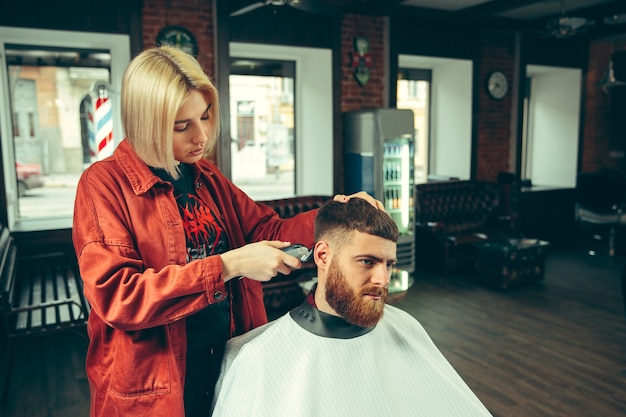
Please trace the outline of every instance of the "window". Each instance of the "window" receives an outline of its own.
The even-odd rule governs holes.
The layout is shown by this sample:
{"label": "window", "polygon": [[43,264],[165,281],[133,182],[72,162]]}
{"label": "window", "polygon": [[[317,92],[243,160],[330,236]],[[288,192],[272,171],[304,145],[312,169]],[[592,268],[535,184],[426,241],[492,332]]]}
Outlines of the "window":
{"label": "window", "polygon": [[231,119],[231,156],[232,180],[251,197],[260,200],[295,196],[295,157],[293,88],[296,64],[292,61],[258,60],[247,58],[231,58],[229,85],[231,101],[234,105],[235,113]]}
{"label": "window", "polygon": [[[416,182],[421,182],[428,175],[445,178],[455,177],[463,179],[469,178],[471,173],[472,119],[472,61],[455,59],[423,56],[399,55],[398,65],[402,74],[398,77],[400,86],[403,80],[417,81],[415,85],[408,82],[406,88],[401,87],[397,92],[397,107],[402,106],[401,102],[407,102],[419,109],[418,103],[422,100],[428,113],[424,115],[425,126],[416,125]],[[422,86],[420,94],[420,81],[429,81],[429,87]],[[424,144],[419,143],[424,134],[428,137]],[[430,72],[430,80],[425,76]],[[422,163],[423,167],[417,166]]]}
{"label": "window", "polygon": [[414,136],[415,143],[414,160],[414,171],[415,175],[414,180],[416,184],[427,182],[428,171],[429,147],[429,136],[430,86],[432,71],[406,68],[400,69],[397,84],[397,108],[402,109],[409,109],[413,111],[414,115],[414,125],[415,129]]}
{"label": "window", "polygon": [[[230,88],[231,148],[223,151],[223,155],[230,154],[232,172],[228,173],[235,183],[256,200],[272,199],[297,195],[333,195],[333,145],[332,52],[326,49],[239,43],[234,42],[230,44],[231,65]],[[251,176],[254,171],[262,173],[266,183],[255,184],[251,178],[243,179],[241,175]],[[241,145],[241,137],[249,138],[246,153],[237,155],[236,151]],[[239,105],[243,102],[251,102],[246,110]],[[250,161],[243,170],[236,165]]]}
{"label": "window", "polygon": [[527,86],[524,97],[521,163],[521,177],[532,181],[532,185],[573,188],[576,184],[578,161],[579,124],[580,116],[582,73],[581,69],[529,65],[526,70],[527,74]]}
{"label": "window", "polygon": [[7,198],[7,216],[12,229],[35,230],[55,224],[60,228],[71,226],[76,183],[84,168],[94,161],[110,155],[114,146],[122,140],[118,95],[123,71],[130,60],[129,41],[127,36],[11,28],[0,28],[1,75],[3,111],[0,115],[5,190]]}

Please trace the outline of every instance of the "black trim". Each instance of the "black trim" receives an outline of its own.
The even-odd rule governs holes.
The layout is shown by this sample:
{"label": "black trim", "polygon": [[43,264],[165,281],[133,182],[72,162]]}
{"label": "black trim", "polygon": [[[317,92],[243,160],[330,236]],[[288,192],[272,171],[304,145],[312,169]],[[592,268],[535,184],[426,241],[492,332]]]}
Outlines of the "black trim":
{"label": "black trim", "polygon": [[349,339],[361,336],[366,334],[373,330],[376,326],[364,328],[350,323],[341,317],[328,314],[320,311],[314,307],[306,300],[301,305],[293,309],[289,313],[293,320],[302,328],[318,336],[339,339]]}

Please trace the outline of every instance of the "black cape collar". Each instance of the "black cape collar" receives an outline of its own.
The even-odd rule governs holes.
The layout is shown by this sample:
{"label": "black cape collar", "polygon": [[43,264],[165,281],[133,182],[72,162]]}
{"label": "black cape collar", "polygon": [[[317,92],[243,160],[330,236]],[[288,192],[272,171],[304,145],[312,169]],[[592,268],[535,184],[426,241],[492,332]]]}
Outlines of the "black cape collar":
{"label": "black cape collar", "polygon": [[318,336],[330,338],[343,339],[349,339],[361,336],[371,331],[376,327],[362,327],[349,323],[343,318],[325,313],[320,311],[305,300],[301,305],[291,310],[289,314],[296,323],[304,329]]}

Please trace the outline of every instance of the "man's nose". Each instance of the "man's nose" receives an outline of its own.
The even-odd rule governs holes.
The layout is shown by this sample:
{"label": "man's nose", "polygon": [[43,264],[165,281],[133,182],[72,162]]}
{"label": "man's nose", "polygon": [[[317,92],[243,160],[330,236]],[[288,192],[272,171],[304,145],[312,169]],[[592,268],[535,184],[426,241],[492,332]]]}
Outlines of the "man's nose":
{"label": "man's nose", "polygon": [[371,281],[372,283],[386,287],[389,285],[391,274],[391,270],[386,264],[382,263],[375,268],[374,269]]}

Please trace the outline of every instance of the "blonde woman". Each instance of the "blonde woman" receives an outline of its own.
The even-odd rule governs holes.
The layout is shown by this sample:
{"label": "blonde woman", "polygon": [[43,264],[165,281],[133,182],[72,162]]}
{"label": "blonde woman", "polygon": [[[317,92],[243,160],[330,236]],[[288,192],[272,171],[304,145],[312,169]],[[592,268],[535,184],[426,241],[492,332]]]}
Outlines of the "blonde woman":
{"label": "blonde woman", "polygon": [[[90,340],[86,363],[91,393],[91,417],[146,416],[185,417],[208,415],[225,343],[231,337],[245,332],[266,322],[261,282],[301,266],[300,261],[280,250],[293,242],[313,245],[314,210],[287,220],[280,219],[269,207],[256,203],[221,174],[215,165],[203,158],[215,143],[219,128],[219,102],[216,88],[192,56],[168,46],[146,50],[133,59],[124,75],[121,94],[122,121],[126,137],[117,147],[112,156],[89,167],[81,176],[76,197],[73,230],[73,239],[86,296],[92,308],[88,323]],[[379,208],[382,204],[365,193],[357,193]],[[336,195],[334,200],[347,201],[351,196]]]}

